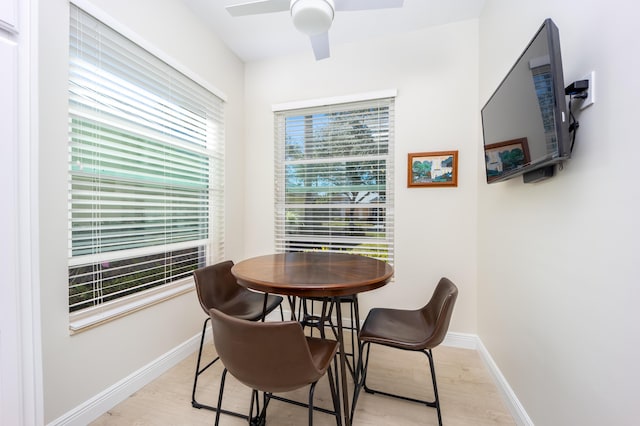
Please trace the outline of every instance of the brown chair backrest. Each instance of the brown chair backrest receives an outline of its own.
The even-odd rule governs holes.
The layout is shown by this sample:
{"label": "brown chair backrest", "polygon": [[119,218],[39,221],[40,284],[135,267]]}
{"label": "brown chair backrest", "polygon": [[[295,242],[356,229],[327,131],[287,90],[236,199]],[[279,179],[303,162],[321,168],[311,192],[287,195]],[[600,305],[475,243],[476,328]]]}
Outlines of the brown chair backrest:
{"label": "brown chair backrest", "polygon": [[255,322],[243,320],[227,315],[216,309],[210,309],[210,313],[216,351],[228,371],[238,380],[253,389],[265,392],[287,392],[315,382],[324,374],[326,370],[319,370],[314,363],[301,325],[297,321],[275,322]]}
{"label": "brown chair backrest", "polygon": [[447,278],[443,276],[440,280],[434,291],[432,296],[428,303],[421,309],[422,314],[427,324],[433,325],[434,329],[428,340],[424,345],[425,348],[433,348],[440,344],[444,339],[448,330],[453,310],[458,294],[458,288]]}
{"label": "brown chair backrest", "polygon": [[228,302],[232,300],[245,289],[238,284],[235,277],[231,274],[231,269],[234,264],[232,261],[225,261],[195,270],[193,274],[198,297],[200,304],[206,315],[209,315],[209,309],[214,308],[221,309]]}

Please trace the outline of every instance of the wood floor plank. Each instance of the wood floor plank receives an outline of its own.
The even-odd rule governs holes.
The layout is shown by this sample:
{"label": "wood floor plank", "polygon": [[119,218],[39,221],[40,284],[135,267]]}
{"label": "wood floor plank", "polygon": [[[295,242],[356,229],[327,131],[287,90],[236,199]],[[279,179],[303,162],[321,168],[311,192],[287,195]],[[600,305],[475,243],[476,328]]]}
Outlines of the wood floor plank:
{"label": "wood floor plank", "polygon": [[[515,425],[514,421],[504,404],[498,391],[476,351],[464,349],[441,346],[433,350],[444,425]],[[215,413],[202,409],[196,409],[191,406],[191,393],[193,376],[197,354],[193,354],[93,422],[93,426],[126,426],[213,425]],[[427,358],[422,354],[396,350],[378,346],[372,346],[368,383],[374,387],[423,399],[433,398],[431,386]],[[370,395],[362,391],[353,422],[354,426],[403,425],[437,425],[436,409],[379,395]],[[277,401],[271,401],[266,419],[269,425],[306,425],[306,409]],[[224,408],[235,411],[248,412],[251,391],[228,375],[224,395]],[[215,406],[222,369],[221,363],[217,363],[200,377],[197,398],[199,402]],[[318,383],[315,394],[315,405],[331,408],[327,378]],[[314,425],[335,425],[335,417],[316,411],[314,418]],[[228,416],[222,416],[221,425],[246,425],[246,421]],[[287,395],[302,401],[306,400],[307,388]],[[213,345],[209,342],[203,356],[211,360],[215,353]]]}

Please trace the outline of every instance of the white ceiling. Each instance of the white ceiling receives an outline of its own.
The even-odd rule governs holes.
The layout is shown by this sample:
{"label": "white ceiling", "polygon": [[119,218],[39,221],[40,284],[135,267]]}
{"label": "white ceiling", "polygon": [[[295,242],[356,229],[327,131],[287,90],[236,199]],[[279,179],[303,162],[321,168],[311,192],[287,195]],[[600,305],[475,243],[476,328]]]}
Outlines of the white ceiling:
{"label": "white ceiling", "polygon": [[[243,60],[247,62],[298,53],[306,53],[313,59],[313,54],[308,37],[299,32],[294,28],[288,12],[283,12],[231,18],[224,6],[248,2],[251,0],[181,0],[221,38],[223,42]],[[337,12],[329,33],[330,47],[365,39],[370,39],[387,35],[401,33],[478,17],[486,0],[404,0],[404,6],[399,9],[393,9],[347,12]]]}

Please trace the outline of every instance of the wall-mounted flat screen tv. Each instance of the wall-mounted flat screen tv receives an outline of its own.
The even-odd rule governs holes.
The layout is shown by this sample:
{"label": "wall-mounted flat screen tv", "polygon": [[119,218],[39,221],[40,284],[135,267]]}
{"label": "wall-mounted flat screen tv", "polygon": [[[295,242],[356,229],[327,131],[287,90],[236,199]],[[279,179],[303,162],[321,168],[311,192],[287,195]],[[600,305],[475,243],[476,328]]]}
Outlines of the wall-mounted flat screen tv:
{"label": "wall-mounted flat screen tv", "polygon": [[[558,29],[551,19],[546,19],[517,61],[481,110],[484,144],[486,178],[488,183],[499,182],[525,174],[525,182],[539,180],[534,176],[546,177],[553,175],[554,165],[570,158],[569,120],[564,89],[564,82]],[[527,176],[535,177],[528,180]]]}

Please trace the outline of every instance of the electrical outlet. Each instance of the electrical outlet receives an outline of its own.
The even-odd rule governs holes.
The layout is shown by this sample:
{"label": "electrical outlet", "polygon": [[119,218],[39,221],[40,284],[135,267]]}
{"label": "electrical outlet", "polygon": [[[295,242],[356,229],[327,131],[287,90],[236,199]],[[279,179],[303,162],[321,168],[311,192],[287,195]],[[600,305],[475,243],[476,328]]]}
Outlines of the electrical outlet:
{"label": "electrical outlet", "polygon": [[589,86],[587,90],[587,98],[585,98],[580,106],[581,110],[595,103],[595,71],[592,71],[581,79],[585,80],[589,80]]}

